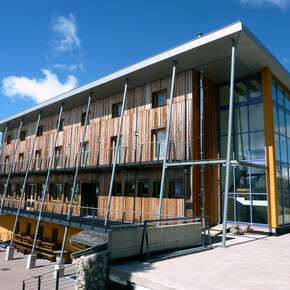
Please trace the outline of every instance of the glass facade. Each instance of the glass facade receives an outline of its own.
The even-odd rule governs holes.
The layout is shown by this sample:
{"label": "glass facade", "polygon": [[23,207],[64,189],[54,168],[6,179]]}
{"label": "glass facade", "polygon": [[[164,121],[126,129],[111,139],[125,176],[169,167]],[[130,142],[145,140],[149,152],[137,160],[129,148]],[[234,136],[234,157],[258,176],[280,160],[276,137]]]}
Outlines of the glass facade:
{"label": "glass facade", "polygon": [[[257,77],[236,82],[234,88],[234,106],[232,144],[232,159],[241,160],[253,163],[261,164],[265,164],[265,152],[264,127],[262,90],[260,77]],[[230,176],[228,219],[229,222],[238,223],[268,224],[267,211],[266,170],[249,167],[241,166],[231,167]],[[224,85],[219,88],[219,150],[221,158],[226,158],[227,142],[229,99],[229,85]],[[221,165],[221,203],[223,212],[223,205],[225,186],[225,177],[226,167]]]}
{"label": "glass facade", "polygon": [[277,82],[273,80],[272,83],[273,110],[275,138],[275,147],[276,165],[276,169],[278,196],[278,210],[279,224],[290,224],[290,195],[289,191],[290,173],[290,99],[289,95]]}

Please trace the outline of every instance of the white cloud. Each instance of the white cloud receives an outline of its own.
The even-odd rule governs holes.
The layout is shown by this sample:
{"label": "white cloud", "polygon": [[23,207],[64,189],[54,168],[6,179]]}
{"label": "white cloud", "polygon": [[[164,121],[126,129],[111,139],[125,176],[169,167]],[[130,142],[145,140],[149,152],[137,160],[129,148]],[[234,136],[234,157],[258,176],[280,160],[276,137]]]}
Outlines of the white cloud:
{"label": "white cloud", "polygon": [[53,68],[64,70],[71,71],[76,71],[77,69],[84,70],[84,65],[81,61],[81,63],[77,64],[78,63],[69,65],[64,63],[57,63],[52,65]]}
{"label": "white cloud", "polygon": [[81,47],[81,42],[77,34],[77,26],[75,18],[73,14],[69,14],[69,18],[65,18],[64,16],[60,16],[56,18],[53,18],[52,31],[56,33],[56,36],[52,41],[54,49],[60,52],[71,51],[76,47],[79,48]]}
{"label": "white cloud", "polygon": [[252,5],[261,6],[263,6],[265,4],[271,4],[279,7],[283,9],[287,8],[290,3],[290,0],[240,0],[241,3],[248,3]]}
{"label": "white cloud", "polygon": [[61,83],[56,75],[52,73],[48,70],[42,69],[43,74],[44,73],[45,77],[41,79],[30,79],[24,76],[20,77],[12,76],[7,77],[2,80],[2,90],[3,94],[9,97],[14,101],[18,98],[24,99],[28,98],[38,103],[46,100],[56,96],[73,89],[77,86],[78,82],[75,76],[69,75],[65,83]]}
{"label": "white cloud", "polygon": [[283,57],[282,61],[281,61],[284,66],[288,65],[289,63],[289,59],[285,57]]}

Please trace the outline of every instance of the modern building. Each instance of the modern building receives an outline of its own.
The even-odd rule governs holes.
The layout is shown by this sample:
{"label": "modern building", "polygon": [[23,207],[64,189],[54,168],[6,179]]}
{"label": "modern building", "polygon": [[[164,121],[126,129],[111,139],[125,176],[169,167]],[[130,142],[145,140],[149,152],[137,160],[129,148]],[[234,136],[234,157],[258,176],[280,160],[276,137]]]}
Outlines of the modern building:
{"label": "modern building", "polygon": [[[0,121],[2,136],[0,174],[1,212],[0,224],[2,236],[6,233],[14,238],[14,234],[18,232],[46,237],[55,241],[66,241],[69,236],[83,229],[102,231],[103,227],[119,222],[141,222],[146,219],[171,217],[208,215],[210,224],[222,223],[226,218],[229,223],[250,224],[266,227],[275,233],[290,225],[290,195],[289,190],[290,168],[290,74],[262,43],[239,21],[209,34],[201,35],[186,43],[118,71],[95,81],[34,106]],[[77,250],[67,242],[63,248],[72,251]],[[228,205],[224,216],[224,199]]]}

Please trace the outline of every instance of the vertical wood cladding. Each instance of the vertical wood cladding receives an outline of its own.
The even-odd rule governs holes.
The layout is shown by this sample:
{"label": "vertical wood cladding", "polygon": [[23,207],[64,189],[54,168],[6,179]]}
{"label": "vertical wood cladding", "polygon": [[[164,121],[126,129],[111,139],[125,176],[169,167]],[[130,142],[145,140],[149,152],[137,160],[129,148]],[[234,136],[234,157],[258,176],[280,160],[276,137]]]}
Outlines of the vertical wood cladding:
{"label": "vertical wood cladding", "polygon": [[[135,88],[129,89],[125,109],[121,135],[122,141],[122,146],[153,142],[153,130],[166,128],[167,122],[167,112],[169,105],[169,100],[171,77],[167,77]],[[189,70],[177,74],[174,92],[173,106],[170,135],[170,139],[182,141],[191,143],[192,153],[192,159],[200,159],[199,134],[199,73]],[[123,92],[92,102],[90,112],[90,123],[87,127],[85,140],[89,145],[89,151],[94,151],[112,147],[112,137],[117,136],[120,118],[111,116],[113,105],[122,102]],[[64,129],[58,134],[57,146],[62,148],[63,155],[79,152],[82,133],[84,128],[81,124],[82,115],[86,110],[86,105],[63,111]],[[217,102],[215,85],[205,78],[205,158],[217,158]],[[114,196],[111,205],[111,209],[158,213],[158,198],[133,196]],[[205,176],[206,212],[211,218],[211,222],[218,220],[217,167],[206,167]],[[41,157],[51,156],[59,111],[55,115],[42,119],[39,124],[43,126],[43,135],[36,138],[35,152],[41,150]],[[98,169],[93,173],[80,172],[78,182],[99,182],[100,186],[99,190],[98,207],[106,209],[111,171]],[[150,181],[150,191],[152,195],[153,181],[160,181],[161,175],[161,167],[154,167],[148,170],[140,165],[135,174],[122,171],[117,172],[115,180],[123,180],[123,194],[125,194],[125,181]],[[190,188],[191,195],[186,199],[186,215],[198,215],[200,211],[200,167],[196,166],[191,169]],[[22,126],[26,133],[25,141],[19,142],[16,157],[17,162],[20,153],[24,153],[24,159],[28,159],[28,153],[32,145],[36,123],[36,121]],[[171,198],[167,196],[164,200],[164,205],[162,210],[164,214],[182,216],[184,215],[184,202],[182,198]],[[152,107],[152,93],[161,90],[167,90],[167,106]],[[8,131],[7,135],[12,137],[11,144],[4,146],[1,163],[7,155],[12,156],[18,127]],[[184,181],[183,169],[168,169],[166,178],[167,192],[171,180]],[[54,173],[51,177],[51,182],[58,181],[65,183],[71,182],[74,173],[60,174]],[[30,173],[28,182],[43,183],[46,177]],[[11,182],[19,182],[23,177],[14,177]],[[149,147],[147,154],[152,155],[153,148]],[[110,154],[105,157],[109,163]],[[2,183],[6,177],[2,177]],[[78,204],[81,205],[81,197]]]}

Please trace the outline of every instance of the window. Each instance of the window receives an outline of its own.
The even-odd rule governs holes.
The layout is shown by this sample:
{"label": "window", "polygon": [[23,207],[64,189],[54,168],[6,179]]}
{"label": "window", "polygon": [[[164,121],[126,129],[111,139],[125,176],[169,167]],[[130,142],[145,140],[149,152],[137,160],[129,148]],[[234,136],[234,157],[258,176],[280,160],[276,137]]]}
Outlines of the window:
{"label": "window", "polygon": [[24,153],[20,153],[19,155],[19,159],[18,168],[16,168],[20,171],[24,170],[23,169],[24,157]]}
{"label": "window", "polygon": [[1,183],[0,186],[0,196],[3,196],[5,187],[5,185]]}
{"label": "window", "polygon": [[51,200],[57,201],[61,201],[62,193],[62,184],[60,183],[55,183],[51,184]]}
{"label": "window", "polygon": [[8,187],[8,195],[10,198],[14,198],[15,188],[15,184],[9,184]]}
{"label": "window", "polygon": [[[59,131],[63,131],[64,127],[64,119],[61,119],[59,127]],[[57,120],[56,127],[57,129],[58,123],[58,122]]]}
{"label": "window", "polygon": [[122,183],[120,182],[115,182],[113,185],[113,195],[116,196],[121,196],[122,194]]}
{"label": "window", "polygon": [[[114,160],[115,152],[117,144],[117,136],[113,136],[115,137],[111,137],[111,147],[113,148],[112,163]],[[122,139],[120,136],[119,143],[119,149],[117,155],[117,162],[121,162],[121,151],[120,147],[122,146]]]}
{"label": "window", "polygon": [[116,103],[118,104],[113,104],[112,111],[112,117],[114,118],[119,117],[121,116],[122,104],[123,103]]}
{"label": "window", "polygon": [[7,145],[11,144],[11,135],[8,135],[7,138]]}
{"label": "window", "polygon": [[20,199],[22,191],[22,185],[21,184],[17,184],[16,187],[16,198],[19,199]]}
{"label": "window", "polygon": [[4,173],[8,172],[9,168],[9,156],[5,156],[4,172]]}
{"label": "window", "polygon": [[[86,112],[84,113],[82,113],[81,120],[81,126],[84,126],[86,117]],[[87,125],[91,124],[90,123],[90,112],[89,112]]]}
{"label": "window", "polygon": [[179,197],[179,198],[183,196],[182,191],[182,182],[170,182],[170,189],[169,196],[172,197]]}
{"label": "window", "polygon": [[41,126],[43,125],[39,126],[37,132],[37,136],[42,136],[43,134],[43,126]]}
{"label": "window", "polygon": [[87,142],[83,144],[82,155],[82,166],[86,166],[87,165],[89,150],[89,143]]}
{"label": "window", "polygon": [[41,165],[42,161],[41,156],[41,150],[39,150],[35,152],[35,169],[41,169]]}
{"label": "window", "polygon": [[138,196],[149,196],[149,183],[145,182],[139,182],[138,187]]}
{"label": "window", "polygon": [[160,129],[152,131],[153,136],[154,148],[153,147],[154,153],[154,157],[157,158],[164,158],[166,149],[165,146],[166,130],[164,129]]}
{"label": "window", "polygon": [[43,226],[39,226],[38,234],[38,238],[43,238],[43,228],[44,230]]}
{"label": "window", "polygon": [[[65,202],[70,202],[72,189],[73,189],[73,184],[68,184],[68,182],[65,186]],[[75,187],[74,197],[73,198],[73,202],[78,202],[79,196],[79,184],[77,183]]]}
{"label": "window", "polygon": [[26,131],[21,131],[20,136],[20,141],[24,141],[26,136]]}
{"label": "window", "polygon": [[20,224],[21,223],[17,222],[16,231],[16,233],[19,233],[20,231]]}
{"label": "window", "polygon": [[55,152],[55,164],[56,168],[57,168],[61,167],[62,159],[62,147],[56,147]]}
{"label": "window", "polygon": [[161,183],[159,182],[153,182],[153,197],[159,197],[160,195],[160,191]]}
{"label": "window", "polygon": [[152,101],[153,107],[158,107],[166,105],[167,94],[166,90],[161,90],[163,91],[154,92],[152,95]]}
{"label": "window", "polygon": [[[42,197],[44,193],[45,185],[46,184],[38,184],[37,187],[37,191],[36,196],[37,200],[42,200]],[[47,196],[46,194],[45,200],[47,200]]]}
{"label": "window", "polygon": [[135,194],[135,187],[136,187],[134,182],[129,182],[125,184],[126,193],[124,194],[127,196],[134,196]]}

